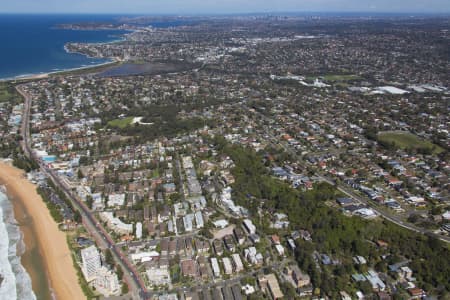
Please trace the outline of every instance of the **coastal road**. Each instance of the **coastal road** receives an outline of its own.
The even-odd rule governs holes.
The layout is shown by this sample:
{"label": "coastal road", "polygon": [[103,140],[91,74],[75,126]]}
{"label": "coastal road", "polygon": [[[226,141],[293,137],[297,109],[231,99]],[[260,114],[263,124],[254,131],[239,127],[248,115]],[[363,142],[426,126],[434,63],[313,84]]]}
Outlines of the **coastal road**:
{"label": "coastal road", "polygon": [[[341,192],[353,199],[372,208],[377,214],[385,219],[402,227],[420,234],[432,236],[446,243],[450,243],[450,237],[437,234],[432,231],[414,225],[408,222],[403,221],[400,217],[380,209],[370,200],[355,193],[350,187],[340,184],[336,184],[334,180],[323,175],[317,173],[315,174],[320,180],[335,186]],[[297,153],[297,151],[287,144],[283,142],[271,132],[266,132],[270,138],[271,142],[280,146],[288,153],[294,157],[299,164],[305,166],[304,160]],[[271,121],[268,117],[255,110],[252,112],[259,117],[257,118],[267,121]],[[238,104],[241,110],[250,111],[249,107],[242,104]]]}
{"label": "coastal road", "polygon": [[20,85],[15,88],[24,99],[24,109],[22,119],[21,127],[20,129],[22,138],[21,145],[25,155],[29,158],[31,158],[31,153],[30,148],[28,144],[30,140],[30,134],[29,125],[31,105],[31,95],[30,95],[25,91],[23,86],[21,85]]}
{"label": "coastal road", "polygon": [[83,223],[88,231],[96,240],[97,244],[110,249],[113,255],[115,261],[123,270],[125,280],[129,286],[131,295],[133,299],[146,299],[146,289],[145,285],[137,272],[111,238],[100,223],[83,202],[79,200],[77,196],[63,183],[59,177],[36,157],[32,152],[30,145],[30,133],[29,126],[32,97],[25,90],[23,86],[19,85],[16,89],[25,98],[24,106],[24,110],[21,127],[21,135],[23,139],[21,144],[24,154],[30,159],[32,159],[39,163],[41,172],[48,178],[62,191],[63,191],[75,209],[79,211],[82,217]]}

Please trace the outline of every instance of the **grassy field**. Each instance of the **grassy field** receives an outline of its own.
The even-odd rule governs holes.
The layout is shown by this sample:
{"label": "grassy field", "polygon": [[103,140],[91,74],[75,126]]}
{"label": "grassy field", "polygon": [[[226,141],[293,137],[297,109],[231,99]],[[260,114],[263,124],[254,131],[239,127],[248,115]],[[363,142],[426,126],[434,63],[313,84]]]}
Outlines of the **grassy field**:
{"label": "grassy field", "polygon": [[405,150],[420,149],[427,149],[433,153],[438,154],[444,151],[444,149],[432,143],[413,134],[405,132],[382,132],[378,134],[378,140],[382,143],[395,145],[395,147],[400,148]]}
{"label": "grassy field", "polygon": [[323,78],[324,81],[331,82],[343,82],[362,79],[360,76],[352,74],[342,75],[333,74],[329,74],[327,75],[309,76],[308,75],[307,80],[314,80],[319,77]]}
{"label": "grassy field", "polygon": [[8,82],[0,82],[0,102],[11,102],[15,100],[16,101],[19,99],[21,99],[21,97],[15,89],[14,85]]}
{"label": "grassy field", "polygon": [[116,119],[108,122],[108,126],[113,127],[117,127],[121,129],[122,129],[130,125],[133,121],[134,117],[129,117],[121,119]]}

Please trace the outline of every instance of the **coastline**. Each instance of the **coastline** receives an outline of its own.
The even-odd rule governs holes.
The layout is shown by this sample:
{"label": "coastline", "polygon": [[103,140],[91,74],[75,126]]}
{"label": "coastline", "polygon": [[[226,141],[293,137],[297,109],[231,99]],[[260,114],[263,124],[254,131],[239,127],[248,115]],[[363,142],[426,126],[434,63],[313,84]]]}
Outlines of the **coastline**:
{"label": "coastline", "polygon": [[[13,205],[15,214],[23,234],[26,247],[25,253],[22,256],[22,263],[32,279],[33,290],[38,289],[41,296],[43,287],[42,274],[39,274],[39,269],[43,268],[50,284],[50,289],[55,299],[86,299],[78,282],[78,277],[75,269],[73,265],[72,256],[66,240],[66,234],[59,230],[57,225],[52,218],[45,204],[36,191],[36,186],[27,180],[24,176],[24,172],[0,160],[0,184],[5,185],[9,197]],[[40,258],[42,265],[36,262],[36,258]],[[46,299],[49,295],[42,297]]]}
{"label": "coastline", "polygon": [[121,62],[121,61],[117,59],[113,59],[110,61],[98,64],[67,69],[60,70],[52,72],[35,74],[20,75],[15,77],[9,78],[2,78],[1,77],[0,82],[19,81],[24,80],[35,80],[48,78],[49,76],[53,76],[61,74],[79,71],[87,71],[90,69],[95,69],[101,67],[106,67],[109,65],[113,66],[116,64]]}
{"label": "coastline", "polygon": [[[30,217],[25,208],[20,201],[17,201],[6,189],[6,193],[13,209],[15,219],[22,235],[22,246],[20,258],[21,263],[30,277],[33,291],[37,299],[52,299],[52,291],[51,293],[49,278],[45,268],[44,263],[41,259],[42,256],[39,249],[38,244],[37,236],[33,229],[33,222]],[[41,275],[45,273],[45,277]]]}
{"label": "coastline", "polygon": [[[12,77],[4,78],[0,78],[0,82],[5,82],[19,80],[35,80],[48,78],[50,76],[67,73],[81,71],[87,71],[90,69],[94,69],[105,66],[105,67],[109,65],[113,66],[124,61],[116,57],[112,58],[105,58],[109,60],[108,61],[96,64],[88,65],[72,68],[63,69],[50,72],[34,73],[19,75]],[[126,41],[126,36],[136,30],[124,30],[129,32],[122,35],[124,36],[111,41],[105,42],[98,42],[93,44],[105,45],[118,43]],[[64,49],[66,53],[71,54],[77,54],[85,56],[92,59],[103,59],[87,55],[83,53],[75,51],[70,51],[67,47],[67,45],[64,45]]]}

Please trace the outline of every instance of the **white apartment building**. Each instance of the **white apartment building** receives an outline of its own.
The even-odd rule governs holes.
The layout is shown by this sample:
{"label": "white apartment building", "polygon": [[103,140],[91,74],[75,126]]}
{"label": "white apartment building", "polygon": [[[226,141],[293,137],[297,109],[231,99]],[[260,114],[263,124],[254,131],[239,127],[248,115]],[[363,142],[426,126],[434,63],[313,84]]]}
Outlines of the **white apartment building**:
{"label": "white apartment building", "polygon": [[101,267],[101,261],[99,252],[96,247],[93,245],[89,247],[81,250],[82,267],[82,271],[85,277],[87,282],[89,282],[95,279],[98,271]]}

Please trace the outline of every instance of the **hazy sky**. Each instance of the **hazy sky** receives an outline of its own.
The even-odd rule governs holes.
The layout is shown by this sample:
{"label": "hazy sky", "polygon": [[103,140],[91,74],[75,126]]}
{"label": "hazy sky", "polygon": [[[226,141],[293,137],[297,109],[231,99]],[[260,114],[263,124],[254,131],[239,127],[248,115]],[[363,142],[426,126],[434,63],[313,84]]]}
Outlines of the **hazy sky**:
{"label": "hazy sky", "polygon": [[124,14],[128,13],[145,14],[177,14],[210,13],[218,14],[256,12],[300,12],[304,11],[323,12],[416,12],[429,12],[450,13],[450,0],[0,0],[0,12],[31,13],[115,13]]}

